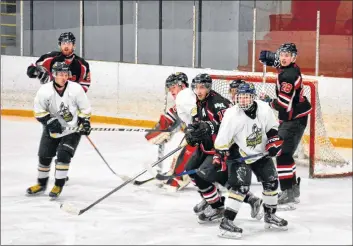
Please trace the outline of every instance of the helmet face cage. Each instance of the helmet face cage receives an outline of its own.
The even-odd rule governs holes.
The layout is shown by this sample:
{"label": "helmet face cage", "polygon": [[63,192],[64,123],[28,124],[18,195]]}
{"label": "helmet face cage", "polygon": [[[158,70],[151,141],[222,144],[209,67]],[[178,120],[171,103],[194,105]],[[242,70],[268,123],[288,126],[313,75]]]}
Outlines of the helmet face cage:
{"label": "helmet face cage", "polygon": [[238,91],[236,97],[236,102],[239,107],[240,108],[245,111],[249,109],[253,104],[256,96],[256,91],[254,85],[250,83],[246,83],[246,82],[239,86]]}
{"label": "helmet face cage", "polygon": [[69,68],[69,64],[68,66],[65,62],[56,62],[55,64],[54,62],[52,69],[52,73],[53,77],[56,77],[58,72],[66,72],[70,78],[71,76],[71,72]]}

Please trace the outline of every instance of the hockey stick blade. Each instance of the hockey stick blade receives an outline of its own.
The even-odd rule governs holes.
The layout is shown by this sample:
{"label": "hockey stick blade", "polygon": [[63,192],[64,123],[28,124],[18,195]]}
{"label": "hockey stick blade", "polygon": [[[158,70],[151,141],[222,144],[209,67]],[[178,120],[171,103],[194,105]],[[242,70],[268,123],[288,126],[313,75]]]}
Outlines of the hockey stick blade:
{"label": "hockey stick blade", "polygon": [[81,210],[80,210],[76,208],[72,205],[68,203],[64,203],[60,205],[60,209],[70,214],[75,215],[79,215],[81,214]]}
{"label": "hockey stick blade", "polygon": [[144,180],[141,181],[137,180],[134,181],[133,184],[139,186],[151,181],[155,179],[155,177],[154,177]]}
{"label": "hockey stick blade", "polygon": [[[194,170],[184,171],[178,174],[169,175],[165,175],[158,173],[155,176],[156,179],[162,181],[171,179],[185,175],[195,174],[198,170],[199,169],[192,169]],[[257,154],[249,156],[243,157],[237,159],[235,160],[240,162],[243,161],[257,157],[265,156],[261,153],[259,154]]]}

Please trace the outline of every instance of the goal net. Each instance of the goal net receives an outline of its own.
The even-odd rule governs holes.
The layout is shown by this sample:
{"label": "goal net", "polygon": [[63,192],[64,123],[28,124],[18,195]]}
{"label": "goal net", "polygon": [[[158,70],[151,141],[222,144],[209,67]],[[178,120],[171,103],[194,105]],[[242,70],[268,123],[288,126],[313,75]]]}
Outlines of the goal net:
{"label": "goal net", "polygon": [[[308,98],[311,103],[313,110],[309,117],[309,120],[304,135],[298,148],[295,154],[296,164],[308,166],[309,172],[309,177],[314,178],[323,178],[345,176],[352,176],[352,163],[344,159],[335,149],[327,135],[322,115],[318,93],[318,80],[303,79],[304,85],[304,95]],[[252,73],[246,74],[240,73],[242,74],[230,75],[211,75],[213,82],[212,86],[214,90],[230,100],[229,88],[229,84],[231,81],[241,79],[254,84],[257,92],[258,93],[262,91],[272,98],[276,98],[276,75],[266,75],[266,83],[263,84],[262,76]],[[274,114],[278,115],[276,110]]]}

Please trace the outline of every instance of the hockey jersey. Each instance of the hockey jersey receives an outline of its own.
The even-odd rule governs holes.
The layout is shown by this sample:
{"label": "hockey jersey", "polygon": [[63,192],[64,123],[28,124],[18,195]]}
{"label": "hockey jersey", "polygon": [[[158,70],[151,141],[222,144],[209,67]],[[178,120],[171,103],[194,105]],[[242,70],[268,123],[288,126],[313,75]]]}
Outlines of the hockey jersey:
{"label": "hockey jersey", "polygon": [[[40,121],[40,119],[49,115],[54,118],[57,118],[63,127],[78,127],[78,117],[90,117],[91,113],[91,106],[86,94],[81,86],[77,82],[68,81],[65,86],[63,94],[61,95],[57,92],[54,86],[54,82],[50,82],[40,87],[35,97],[34,102],[34,113],[36,118]],[[51,134],[51,136],[56,138],[64,136],[73,133],[73,131],[66,130],[59,134]]]}
{"label": "hockey jersey", "polygon": [[[239,148],[239,154],[243,157],[262,153],[266,155],[268,153],[265,149],[268,140],[266,133],[273,129],[278,130],[279,124],[270,106],[266,103],[259,100],[254,100],[257,104],[257,110],[255,119],[248,117],[243,110],[236,105],[228,109],[225,113],[215,141],[215,149],[220,150],[229,150],[233,144],[237,144]],[[250,164],[261,158],[261,156],[246,160],[245,163]]]}
{"label": "hockey jersey", "polygon": [[177,94],[175,101],[176,105],[176,109],[178,117],[187,125],[192,123],[192,118],[191,114],[192,110],[196,107],[196,96],[193,91],[189,88],[185,88]]}

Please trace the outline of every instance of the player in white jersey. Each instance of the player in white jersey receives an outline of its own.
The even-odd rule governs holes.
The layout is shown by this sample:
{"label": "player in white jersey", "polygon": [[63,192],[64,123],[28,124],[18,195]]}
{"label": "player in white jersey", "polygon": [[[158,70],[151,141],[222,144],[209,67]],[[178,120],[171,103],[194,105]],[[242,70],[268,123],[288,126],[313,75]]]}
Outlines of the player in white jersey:
{"label": "player in white jersey", "polygon": [[[166,113],[161,115],[158,123],[155,127],[156,129],[165,130],[169,129],[174,132],[157,132],[147,133],[145,137],[150,143],[158,145],[168,141],[171,139],[172,135],[181,124],[186,125],[190,124],[192,120],[191,113],[192,109],[196,106],[196,96],[189,87],[188,78],[183,72],[178,72],[167,77],[165,86],[175,101],[175,106],[169,109]],[[197,148],[187,145],[174,156],[171,167],[167,175],[178,174],[185,170],[185,165],[195,150]],[[188,176],[176,177],[172,180],[168,180],[166,184],[178,190],[182,189],[190,183],[190,179]]]}
{"label": "player in white jersey", "polygon": [[[44,125],[38,153],[39,158],[37,184],[28,188],[27,195],[36,195],[46,191],[52,159],[56,156],[55,165],[55,184],[49,195],[52,199],[57,198],[62,191],[65,183],[71,160],[74,155],[82,135],[89,135],[91,130],[90,122],[91,106],[86,94],[81,86],[77,83],[68,80],[70,72],[69,67],[65,62],[56,62],[51,69],[54,76],[54,80],[42,86],[37,92],[34,102],[34,108],[35,118]],[[71,131],[64,128],[66,127],[76,127],[81,126],[80,132]]]}
{"label": "player in white jersey", "polygon": [[[263,186],[263,205],[265,214],[264,219],[267,228],[274,226],[284,230],[289,222],[275,215],[278,201],[278,175],[275,166],[271,157],[280,155],[283,141],[278,135],[278,123],[272,110],[266,102],[254,100],[256,94],[254,85],[250,83],[243,83],[238,87],[237,104],[226,111],[219,130],[215,143],[216,154],[214,160],[214,164],[226,163],[229,174],[228,182],[231,187],[226,202],[226,209],[224,213],[224,217],[220,225],[220,237],[238,238],[242,236],[242,229],[236,226],[233,222],[243,202],[251,184],[252,170]],[[237,162],[236,159],[240,157],[251,156],[251,155],[262,154],[261,156],[255,157],[244,162]]]}

